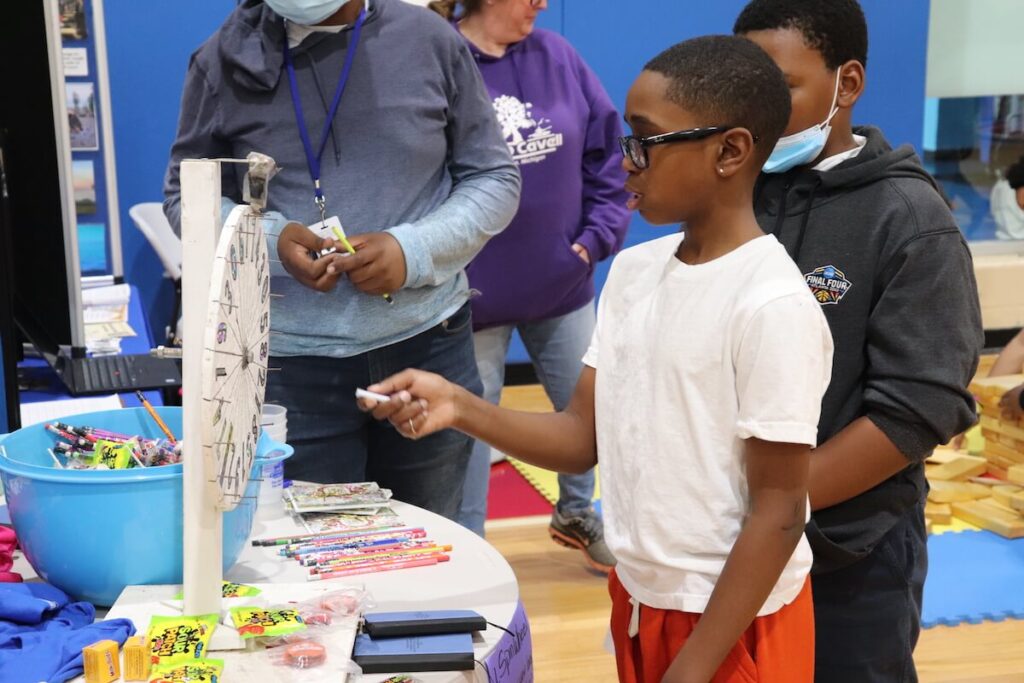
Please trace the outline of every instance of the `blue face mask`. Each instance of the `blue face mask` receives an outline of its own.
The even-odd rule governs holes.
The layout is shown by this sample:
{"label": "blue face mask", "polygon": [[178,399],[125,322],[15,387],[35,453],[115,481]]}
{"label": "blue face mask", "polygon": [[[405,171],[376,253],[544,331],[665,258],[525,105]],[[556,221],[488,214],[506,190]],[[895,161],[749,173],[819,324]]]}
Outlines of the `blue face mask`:
{"label": "blue face mask", "polygon": [[780,138],[762,169],[766,173],[783,173],[797,166],[809,164],[819,156],[824,148],[831,131],[830,122],[838,111],[837,103],[840,74],[837,70],[837,75],[834,96],[829,115],[822,123],[800,132]]}
{"label": "blue face mask", "polygon": [[334,14],[345,4],[346,0],[264,0],[265,4],[280,16],[294,23],[307,26],[317,24],[325,20]]}

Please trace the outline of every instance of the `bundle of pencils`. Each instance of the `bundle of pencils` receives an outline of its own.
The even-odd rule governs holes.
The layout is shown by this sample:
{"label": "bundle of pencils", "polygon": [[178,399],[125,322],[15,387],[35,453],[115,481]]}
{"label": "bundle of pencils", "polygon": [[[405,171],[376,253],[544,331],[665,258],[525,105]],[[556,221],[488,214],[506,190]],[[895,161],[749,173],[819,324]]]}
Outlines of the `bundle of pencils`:
{"label": "bundle of pencils", "polygon": [[87,426],[76,426],[63,422],[53,422],[45,425],[45,429],[56,437],[56,442],[49,452],[55,466],[59,469],[127,469],[135,467],[150,467],[174,464],[180,461],[180,448],[168,441],[138,437]]}
{"label": "bundle of pencils", "polygon": [[277,547],[280,555],[293,559],[308,570],[307,581],[317,581],[369,573],[435,565],[450,560],[451,545],[440,545],[428,539],[424,529],[397,527],[372,531],[316,534],[253,541],[253,545]]}

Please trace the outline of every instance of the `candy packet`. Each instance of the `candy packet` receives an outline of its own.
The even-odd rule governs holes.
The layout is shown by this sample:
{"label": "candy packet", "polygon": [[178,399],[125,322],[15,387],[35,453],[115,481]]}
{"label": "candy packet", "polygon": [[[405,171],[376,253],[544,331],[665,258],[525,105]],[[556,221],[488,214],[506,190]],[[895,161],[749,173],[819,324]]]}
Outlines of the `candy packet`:
{"label": "candy packet", "polygon": [[233,624],[242,638],[267,637],[283,636],[307,629],[298,610],[289,608],[271,608],[247,606],[231,608],[230,612]]}
{"label": "candy packet", "polygon": [[206,653],[208,644],[218,620],[218,614],[210,614],[194,617],[177,617],[155,616],[151,618],[147,636],[150,644],[151,658],[153,664],[158,665],[203,658]]}
{"label": "candy packet", "polygon": [[162,664],[155,667],[150,674],[149,683],[217,683],[221,678],[224,667],[223,661],[216,659],[204,659],[191,662],[183,662]]}

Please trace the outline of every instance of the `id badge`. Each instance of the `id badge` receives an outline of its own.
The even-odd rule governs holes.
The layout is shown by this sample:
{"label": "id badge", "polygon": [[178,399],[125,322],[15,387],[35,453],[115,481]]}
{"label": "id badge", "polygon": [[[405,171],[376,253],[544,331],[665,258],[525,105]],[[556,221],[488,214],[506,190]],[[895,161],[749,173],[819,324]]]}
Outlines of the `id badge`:
{"label": "id badge", "polygon": [[[331,239],[339,243],[338,234],[345,235],[340,220],[337,216],[332,216],[324,220],[307,226],[311,231],[322,239]],[[326,249],[322,250],[315,256],[324,256],[338,252],[337,248]]]}

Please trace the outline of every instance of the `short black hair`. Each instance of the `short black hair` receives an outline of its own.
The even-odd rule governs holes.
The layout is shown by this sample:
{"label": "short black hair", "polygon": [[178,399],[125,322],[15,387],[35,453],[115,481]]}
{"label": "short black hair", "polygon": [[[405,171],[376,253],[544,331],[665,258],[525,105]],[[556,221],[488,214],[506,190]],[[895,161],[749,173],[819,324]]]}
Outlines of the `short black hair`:
{"label": "short black hair", "polygon": [[684,109],[705,118],[703,125],[725,125],[747,128],[757,139],[757,147],[765,160],[787,126],[791,110],[791,97],[783,74],[771,58],[753,42],[737,36],[711,35],[688,40],[668,48],[646,64],[643,69],[664,75],[670,82],[667,91],[668,98]]}
{"label": "short black hair", "polygon": [[854,59],[867,67],[868,39],[866,20],[858,0],[751,0],[741,12],[735,23],[733,32],[740,35],[761,30],[794,29],[801,33],[807,46],[821,54],[828,68],[833,70]]}
{"label": "short black hair", "polygon": [[1011,188],[1015,190],[1024,187],[1024,156],[1023,156],[1009,167],[1006,172],[1006,178]]}

